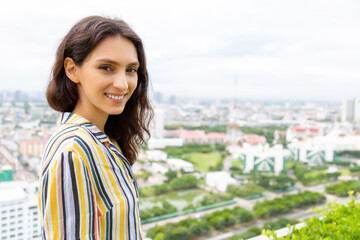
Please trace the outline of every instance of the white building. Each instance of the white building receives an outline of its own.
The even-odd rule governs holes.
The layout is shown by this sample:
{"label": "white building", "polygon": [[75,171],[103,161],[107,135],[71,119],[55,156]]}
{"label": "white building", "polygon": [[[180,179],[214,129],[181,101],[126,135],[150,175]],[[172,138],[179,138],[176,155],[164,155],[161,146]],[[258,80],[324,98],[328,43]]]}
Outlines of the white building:
{"label": "white building", "polygon": [[210,187],[215,188],[220,191],[225,192],[227,188],[228,185],[232,185],[237,183],[237,181],[233,178],[231,177],[229,172],[222,171],[218,171],[216,172],[209,172],[207,173],[205,178],[206,182],[206,185]]}
{"label": "white building", "polygon": [[40,239],[41,233],[41,220],[36,197],[32,193],[28,193],[16,182],[6,182],[0,184],[0,232],[1,240],[25,240]]}
{"label": "white building", "polygon": [[244,144],[243,147],[233,146],[228,148],[229,152],[233,155],[233,158],[238,159],[242,164],[244,173],[247,173],[254,169],[261,171],[272,172],[278,175],[284,168],[285,170],[285,165],[291,154],[290,150],[283,149],[282,145],[276,145],[272,148],[269,148],[268,144],[262,145],[256,145]]}
{"label": "white building", "polygon": [[306,140],[307,141],[294,141],[288,145],[289,148],[292,152],[294,159],[314,165],[321,164],[325,162],[331,162],[335,160],[337,151],[355,150],[360,151],[360,135],[353,135],[349,134],[344,136],[329,135]]}
{"label": "white building", "polygon": [[344,100],[342,104],[341,119],[342,122],[352,122],[354,119],[354,109],[355,111],[354,105],[354,101],[353,99],[349,100],[348,98],[348,100]]}
{"label": "white building", "polygon": [[164,132],[164,111],[161,109],[154,109],[154,116],[152,124],[151,134],[153,138],[163,138]]}
{"label": "white building", "polygon": [[190,173],[194,172],[194,167],[192,163],[185,161],[181,159],[168,159],[166,162],[171,169],[174,170],[181,170],[185,172],[186,173]]}
{"label": "white building", "polygon": [[311,124],[297,125],[293,127],[288,128],[286,132],[286,139],[289,143],[290,142],[295,139],[307,139],[320,136],[324,136],[327,132],[329,129],[329,125],[327,124],[322,124],[318,123],[316,124]]}
{"label": "white building", "polygon": [[165,174],[167,171],[168,173],[169,167],[165,164],[153,162],[151,165],[152,170],[155,172],[162,173],[160,174]]}
{"label": "white building", "polygon": [[356,98],[358,99],[348,99],[343,101],[341,112],[341,118],[342,122],[351,122],[360,123],[360,98]]}
{"label": "white building", "polygon": [[358,98],[359,99],[355,99],[354,104],[354,122],[356,123],[360,123],[360,99]]}
{"label": "white building", "polygon": [[167,153],[163,151],[159,150],[148,150],[146,151],[146,155],[148,159],[148,160],[155,161],[166,161],[167,157]]}
{"label": "white building", "polygon": [[178,147],[182,147],[183,145],[183,140],[179,138],[158,138],[160,139],[154,138],[150,138],[148,142],[148,148],[151,149],[162,149],[166,147],[167,146]]}

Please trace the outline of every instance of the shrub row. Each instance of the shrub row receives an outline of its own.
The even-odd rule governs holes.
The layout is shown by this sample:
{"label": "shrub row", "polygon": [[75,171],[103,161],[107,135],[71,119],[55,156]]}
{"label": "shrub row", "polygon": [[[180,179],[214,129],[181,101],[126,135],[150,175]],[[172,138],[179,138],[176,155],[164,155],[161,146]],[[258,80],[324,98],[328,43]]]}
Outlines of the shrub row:
{"label": "shrub row", "polygon": [[177,190],[181,190],[188,189],[197,188],[198,181],[196,177],[193,175],[189,174],[181,177],[172,179],[169,183],[165,183],[145,188],[140,188],[139,190],[139,194],[143,197],[156,195]]}
{"label": "shrub row", "polygon": [[199,220],[194,218],[188,218],[177,223],[168,223],[163,226],[157,226],[152,228],[148,230],[146,236],[154,240],[169,240],[190,239],[195,236],[199,236],[208,232],[213,228],[219,230],[229,226],[232,226],[240,222],[246,222],[254,219],[254,215],[249,211],[240,207],[236,207],[232,209],[225,209],[221,211],[216,211],[210,214],[206,215]]}
{"label": "shrub row", "polygon": [[[274,221],[268,221],[264,223],[263,228],[264,229],[275,230],[286,227],[288,224],[293,225],[299,222],[299,221],[281,217]],[[260,235],[262,231],[260,228],[256,227],[253,227],[247,230],[247,231],[240,234],[235,235],[227,239],[228,240],[233,240],[246,239],[254,237]]]}
{"label": "shrub row", "polygon": [[326,187],[325,191],[330,194],[333,194],[337,196],[344,197],[348,196],[348,194],[350,191],[359,192],[360,190],[360,181],[350,180],[351,181],[346,181],[339,183],[333,184]]}
{"label": "shrub row", "polygon": [[342,174],[339,172],[331,173],[327,173],[322,170],[324,170],[328,168],[325,166],[317,166],[311,167],[307,165],[304,165],[298,164],[296,165],[295,166],[294,173],[296,177],[302,184],[306,185],[310,185],[317,184],[329,181],[330,180],[335,180]]}
{"label": "shrub row", "polygon": [[312,204],[317,204],[325,201],[327,199],[322,194],[306,191],[305,192],[293,195],[285,195],[280,198],[276,198],[272,200],[266,200],[262,202],[257,202],[254,207],[254,211],[256,216],[263,217],[268,217],[279,213],[283,213],[288,212],[295,208],[304,206]]}

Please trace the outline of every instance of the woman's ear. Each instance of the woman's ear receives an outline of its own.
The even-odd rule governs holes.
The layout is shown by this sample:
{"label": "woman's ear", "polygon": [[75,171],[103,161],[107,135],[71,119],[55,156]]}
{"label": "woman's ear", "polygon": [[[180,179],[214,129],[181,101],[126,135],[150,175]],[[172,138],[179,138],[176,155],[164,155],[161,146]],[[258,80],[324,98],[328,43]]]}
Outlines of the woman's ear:
{"label": "woman's ear", "polygon": [[66,57],[64,61],[64,66],[65,72],[67,76],[72,82],[76,83],[76,84],[80,82],[79,80],[79,76],[78,76],[79,71],[78,67],[71,58],[67,57]]}

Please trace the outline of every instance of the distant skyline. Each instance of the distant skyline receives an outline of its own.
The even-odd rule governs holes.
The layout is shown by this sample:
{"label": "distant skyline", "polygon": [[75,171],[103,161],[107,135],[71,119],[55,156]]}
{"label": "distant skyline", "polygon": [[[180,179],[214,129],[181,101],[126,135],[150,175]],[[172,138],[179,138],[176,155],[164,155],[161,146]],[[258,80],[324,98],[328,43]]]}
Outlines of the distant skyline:
{"label": "distant skyline", "polygon": [[1,31],[0,48],[2,55],[0,62],[0,90],[14,90],[44,92],[48,81],[57,46],[70,27],[77,21],[83,17],[94,14],[120,17],[130,24],[143,40],[147,55],[149,73],[153,90],[169,95],[189,97],[222,99],[237,96],[237,100],[257,99],[268,100],[337,101],[360,96],[360,17],[358,13],[360,9],[360,1],[323,1],[268,1],[264,0],[240,1],[236,0],[212,1],[199,0],[195,1],[136,0],[130,1],[108,0],[100,1],[63,1],[55,3],[41,0],[22,1],[1,1],[0,6],[0,27]]}

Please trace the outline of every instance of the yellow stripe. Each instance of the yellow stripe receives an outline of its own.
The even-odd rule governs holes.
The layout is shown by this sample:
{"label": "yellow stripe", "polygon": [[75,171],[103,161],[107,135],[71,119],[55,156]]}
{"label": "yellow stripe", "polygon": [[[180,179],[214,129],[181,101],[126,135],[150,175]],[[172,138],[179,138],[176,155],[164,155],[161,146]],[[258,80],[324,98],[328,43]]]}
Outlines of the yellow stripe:
{"label": "yellow stripe", "polygon": [[[83,174],[82,174],[80,161],[77,155],[75,153],[74,155],[74,162],[76,174],[75,174],[77,179],[76,180],[78,184],[77,188],[78,188],[79,197],[80,203],[80,215],[83,215],[85,212],[86,214],[86,202],[85,200],[87,197],[85,193],[86,186],[83,180]],[[82,216],[81,227],[81,238],[86,238],[86,221],[88,220],[87,217],[83,218]]]}
{"label": "yellow stripe", "polygon": [[[111,193],[113,199],[118,201],[120,205],[120,218],[119,220],[123,223],[126,221],[125,214],[125,201],[123,197],[119,197],[123,195],[120,191],[120,186],[119,186],[115,188],[112,186],[118,186],[117,181],[113,175],[114,172],[111,170],[108,162],[108,158],[101,154],[100,160],[103,165],[104,166],[108,166],[104,169],[105,168],[99,168],[102,172],[102,176],[106,179],[105,183],[106,183],[110,193]],[[123,235],[119,238],[121,239],[125,239],[125,224],[121,224],[120,225],[120,232]],[[102,152],[100,148],[101,147],[96,146],[98,152]],[[109,182],[110,180],[110,184],[109,186]]]}
{"label": "yellow stripe", "polygon": [[48,162],[52,159],[54,154],[55,154],[55,152],[58,148],[59,144],[63,141],[63,139],[68,137],[72,135],[74,135],[74,134],[71,130],[70,132],[65,134],[65,133],[54,142],[50,150],[47,155],[47,161],[43,163],[43,166],[46,166]]}
{"label": "yellow stripe", "polygon": [[[58,193],[56,192],[57,186],[57,173],[56,169],[53,168],[54,173],[49,177],[51,177],[50,184],[50,189],[49,193],[50,195],[50,199],[49,203],[51,211],[51,216],[52,228],[54,236],[59,236],[59,231],[58,212]],[[58,164],[59,159],[55,159],[54,165],[52,166],[56,167]]]}

